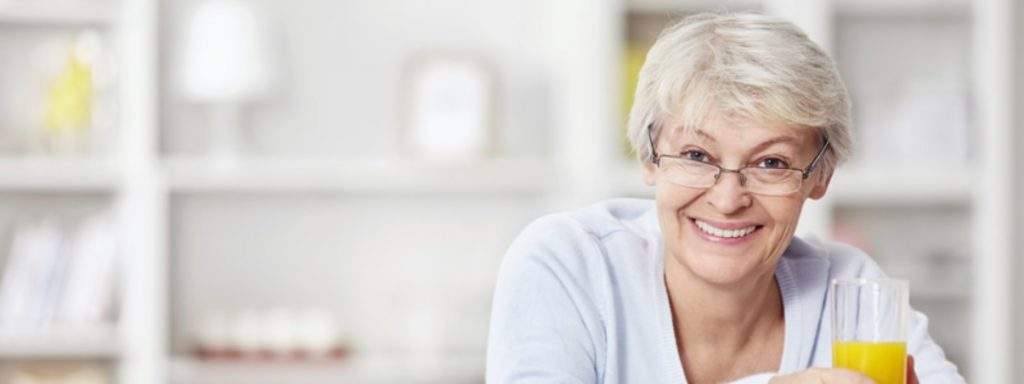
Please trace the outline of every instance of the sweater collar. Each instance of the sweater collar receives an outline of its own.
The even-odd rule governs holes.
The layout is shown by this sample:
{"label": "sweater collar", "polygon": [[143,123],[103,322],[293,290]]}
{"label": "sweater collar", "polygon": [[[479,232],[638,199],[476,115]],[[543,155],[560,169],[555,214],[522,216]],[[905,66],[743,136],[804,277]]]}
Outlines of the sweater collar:
{"label": "sweater collar", "polygon": [[[784,349],[778,373],[790,373],[800,371],[810,366],[814,351],[815,342],[820,336],[831,337],[827,335],[817,335],[821,328],[819,322],[827,317],[823,316],[826,309],[826,297],[830,264],[826,256],[826,251],[818,238],[810,237],[806,240],[794,235],[780,259],[775,272],[783,302],[785,321]],[[656,207],[652,202],[650,208],[639,218],[638,223],[644,232],[654,235],[656,243],[652,250],[653,256],[657,258],[657,275],[663,275],[660,258],[664,248]],[[662,320],[667,332],[671,332],[671,313],[668,318]],[[670,348],[675,350],[674,340]]]}

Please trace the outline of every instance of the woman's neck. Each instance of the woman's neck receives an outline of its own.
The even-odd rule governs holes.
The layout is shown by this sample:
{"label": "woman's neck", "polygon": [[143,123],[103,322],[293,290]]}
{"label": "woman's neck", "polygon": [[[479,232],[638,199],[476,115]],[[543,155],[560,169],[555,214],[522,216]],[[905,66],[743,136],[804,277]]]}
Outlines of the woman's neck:
{"label": "woman's neck", "polygon": [[723,353],[736,353],[752,347],[758,348],[759,340],[768,340],[774,331],[781,328],[783,317],[781,294],[773,273],[769,272],[743,282],[726,286],[716,285],[699,279],[669,256],[665,258],[665,278],[679,346],[704,349],[711,348]]}

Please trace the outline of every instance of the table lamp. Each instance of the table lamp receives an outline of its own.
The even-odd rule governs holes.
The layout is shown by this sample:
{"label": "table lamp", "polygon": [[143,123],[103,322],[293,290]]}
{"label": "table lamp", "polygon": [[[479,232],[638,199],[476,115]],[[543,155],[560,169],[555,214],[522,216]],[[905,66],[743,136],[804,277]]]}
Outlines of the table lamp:
{"label": "table lamp", "polygon": [[212,154],[219,165],[233,165],[237,163],[240,153],[242,106],[271,95],[275,84],[275,67],[269,47],[268,27],[260,12],[249,4],[238,0],[209,0],[196,5],[187,20],[180,37],[180,61],[177,66],[178,71],[176,80],[179,92],[184,99],[205,105],[213,141]]}

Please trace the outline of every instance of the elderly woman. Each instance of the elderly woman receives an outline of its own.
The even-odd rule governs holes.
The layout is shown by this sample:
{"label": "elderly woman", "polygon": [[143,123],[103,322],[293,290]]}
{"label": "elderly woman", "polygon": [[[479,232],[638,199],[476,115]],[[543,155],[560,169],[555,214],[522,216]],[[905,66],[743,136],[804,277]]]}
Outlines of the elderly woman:
{"label": "elderly woman", "polygon": [[[748,383],[863,383],[871,380],[853,371],[831,368],[830,316],[825,309],[829,281],[834,278],[883,276],[877,264],[861,251],[843,244],[814,242],[793,236],[804,202],[824,197],[834,170],[851,152],[849,97],[831,59],[791,23],[757,14],[700,14],[685,19],[664,31],[651,49],[642,69],[629,122],[629,138],[642,164],[645,183],[656,187],[655,200],[615,199],[573,212],[545,216],[529,225],[509,249],[502,266],[494,298],[487,361],[487,381],[493,383],[713,383],[733,381]],[[959,383],[964,381],[927,332],[927,320],[921,313],[912,312],[908,340],[908,382]]]}

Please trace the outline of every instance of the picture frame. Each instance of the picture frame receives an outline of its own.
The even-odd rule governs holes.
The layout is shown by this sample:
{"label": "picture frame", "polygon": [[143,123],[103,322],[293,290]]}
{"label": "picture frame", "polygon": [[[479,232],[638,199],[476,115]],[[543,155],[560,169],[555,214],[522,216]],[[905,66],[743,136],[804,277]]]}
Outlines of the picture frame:
{"label": "picture frame", "polygon": [[493,67],[476,55],[452,53],[429,53],[415,56],[409,62],[403,84],[404,102],[404,131],[401,136],[401,151],[411,156],[432,161],[451,162],[466,161],[493,156],[496,151],[495,145],[496,131],[495,125],[496,83]]}

